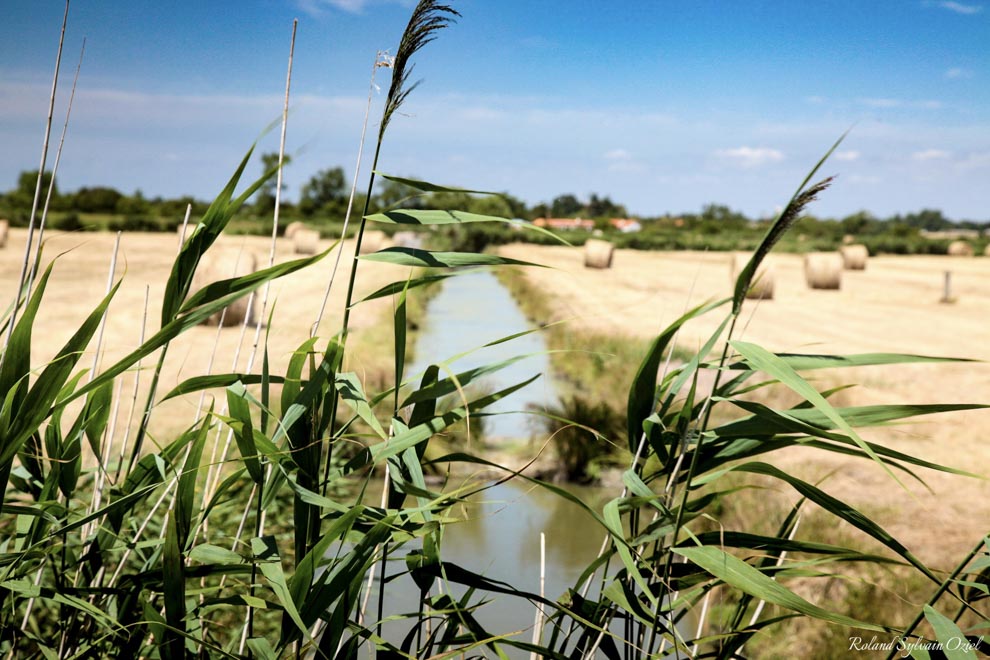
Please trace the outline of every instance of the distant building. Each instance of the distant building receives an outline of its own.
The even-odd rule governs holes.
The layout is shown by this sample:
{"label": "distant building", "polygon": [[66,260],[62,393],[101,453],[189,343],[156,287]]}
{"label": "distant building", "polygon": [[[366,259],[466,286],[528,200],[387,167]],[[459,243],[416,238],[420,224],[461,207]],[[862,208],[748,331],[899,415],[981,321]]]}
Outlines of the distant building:
{"label": "distant building", "polygon": [[594,229],[595,221],[576,218],[567,219],[549,218],[537,218],[532,222],[536,226],[560,231],[583,230],[590,231]]}
{"label": "distant building", "polygon": [[609,221],[610,225],[622,233],[633,233],[641,231],[642,227],[639,221],[632,219],[622,219],[614,218]]}

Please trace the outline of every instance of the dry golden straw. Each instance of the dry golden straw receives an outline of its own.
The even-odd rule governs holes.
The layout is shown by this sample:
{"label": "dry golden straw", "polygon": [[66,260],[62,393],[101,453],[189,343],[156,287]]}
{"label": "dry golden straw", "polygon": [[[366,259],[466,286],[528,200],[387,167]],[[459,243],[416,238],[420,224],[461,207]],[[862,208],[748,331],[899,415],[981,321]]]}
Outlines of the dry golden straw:
{"label": "dry golden straw", "polygon": [[[772,300],[774,296],[774,283],[775,277],[773,265],[765,258],[753,278],[745,297],[749,299]],[[734,286],[740,271],[745,267],[752,255],[747,253],[732,253],[730,257],[730,282]]]}
{"label": "dry golden straw", "polygon": [[295,221],[288,224],[284,231],[284,237],[291,240],[300,229],[305,229],[306,225],[300,221]]}
{"label": "dry golden straw", "polygon": [[841,247],[839,251],[842,258],[844,270],[865,270],[869,254],[868,250],[865,245],[859,244],[848,244]]}
{"label": "dry golden straw", "polygon": [[588,268],[606,269],[611,268],[613,259],[614,250],[614,246],[609,242],[597,239],[588,239],[585,244],[584,255],[584,265]]}
{"label": "dry golden straw", "polygon": [[[257,265],[257,259],[254,253],[238,249],[215,249],[208,252],[197,270],[191,290],[194,292],[211,283],[222,280],[245,276],[255,272]],[[246,321],[249,324],[255,321],[257,313],[256,296],[248,294],[240,298],[223,310],[224,313],[218,312],[207,318],[203,323],[212,326],[222,323],[223,327],[238,326]]]}
{"label": "dry golden straw", "polygon": [[809,288],[813,289],[840,290],[843,261],[839,253],[812,253],[805,256],[804,263],[805,279]]}
{"label": "dry golden straw", "polygon": [[297,254],[308,255],[316,254],[319,250],[320,235],[318,231],[304,228],[295,230],[293,237],[294,252]]}
{"label": "dry golden straw", "polygon": [[974,256],[974,251],[972,247],[968,242],[960,240],[951,242],[946,253],[950,256],[969,257]]}

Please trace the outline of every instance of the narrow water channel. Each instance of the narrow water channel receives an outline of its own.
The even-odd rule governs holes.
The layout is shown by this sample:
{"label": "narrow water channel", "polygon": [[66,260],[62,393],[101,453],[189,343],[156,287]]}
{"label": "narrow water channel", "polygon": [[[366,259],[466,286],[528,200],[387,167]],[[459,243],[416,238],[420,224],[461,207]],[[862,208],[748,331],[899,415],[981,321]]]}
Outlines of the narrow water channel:
{"label": "narrow water channel", "polygon": [[[578,505],[520,478],[496,484],[450,513],[458,520],[445,526],[441,551],[443,559],[493,580],[507,582],[520,591],[540,592],[540,534],[546,535],[545,595],[554,601],[574,587],[582,572],[596,557],[605,535],[603,530]],[[508,291],[490,271],[473,271],[445,280],[442,290],[429,301],[415,349],[416,360],[407,373],[422,371],[427,365],[531,328]],[[454,373],[524,354],[531,355],[489,378],[486,389],[494,391],[525,380],[538,373],[544,376],[490,409],[501,414],[486,419],[485,441],[488,446],[525,439],[539,433],[531,415],[519,411],[555,403],[556,397],[546,345],[540,333],[534,333],[479,350],[451,364]],[[488,632],[530,642],[536,609],[524,599],[497,594],[476,594],[473,602],[486,601],[473,615]],[[386,591],[385,616],[417,611],[418,591],[407,578],[391,582]],[[596,511],[619,493],[601,487],[572,487],[567,489]],[[386,623],[384,635],[397,643],[415,623],[409,620]],[[530,654],[505,648],[509,658],[528,658]],[[455,598],[463,594],[464,588],[453,588]],[[389,574],[404,570],[396,564]]]}
{"label": "narrow water channel", "polygon": [[[540,533],[546,535],[546,596],[553,601],[566,592],[597,555],[604,534],[580,507],[550,492],[518,479],[495,485],[455,512],[460,520],[445,529],[442,553],[444,560],[526,591],[538,593],[540,576]],[[420,372],[429,364],[532,328],[507,290],[490,271],[471,271],[445,280],[441,291],[430,300],[414,351],[416,358],[408,373]],[[534,416],[525,412],[528,407],[543,407],[557,400],[546,346],[541,333],[532,333],[495,346],[484,347],[451,364],[454,373],[521,355],[530,356],[486,378],[485,389],[492,392],[542,373],[542,377],[488,410],[499,414],[485,419],[484,439],[487,445],[523,440],[539,433]],[[475,615],[485,628],[495,634],[526,630],[515,638],[529,641],[536,611],[525,600],[495,594]],[[417,595],[394,588],[389,594],[389,611],[394,613],[415,610]],[[595,487],[573,488],[574,492],[596,509],[615,494]],[[529,657],[512,652],[510,657]]]}
{"label": "narrow water channel", "polygon": [[[480,270],[461,273],[444,281],[440,292],[428,302],[425,317],[414,351],[415,360],[406,373],[414,374],[424,370],[429,364],[447,360],[461,353],[473,350],[505,337],[528,330],[531,326],[507,290],[490,271]],[[539,333],[532,333],[497,345],[481,348],[451,364],[450,368],[456,373],[523,355],[531,356],[485,378],[482,387],[492,392],[526,380],[537,374],[543,375],[523,389],[489,407],[486,411],[500,414],[485,418],[484,436],[488,442],[526,439],[536,432],[535,417],[524,412],[529,405],[542,408],[556,399],[545,342]]]}

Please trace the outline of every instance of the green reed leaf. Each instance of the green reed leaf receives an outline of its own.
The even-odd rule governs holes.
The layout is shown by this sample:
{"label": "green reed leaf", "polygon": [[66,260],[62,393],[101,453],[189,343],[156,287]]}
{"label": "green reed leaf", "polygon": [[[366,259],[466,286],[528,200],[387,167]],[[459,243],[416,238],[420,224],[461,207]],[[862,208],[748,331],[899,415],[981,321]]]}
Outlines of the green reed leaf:
{"label": "green reed leaf", "polygon": [[924,615],[932,627],[943,652],[948,660],[976,660],[976,654],[963,632],[953,621],[939,612],[926,603],[924,608]]}
{"label": "green reed leaf", "polygon": [[490,254],[469,253],[463,252],[433,252],[420,249],[404,247],[391,247],[374,253],[363,255],[359,259],[404,266],[430,268],[457,268],[469,266],[487,266],[508,265],[539,266],[536,264]]}
{"label": "green reed leaf", "polygon": [[887,632],[885,627],[871,623],[861,621],[823,609],[803,599],[778,581],[772,579],[754,567],[716,547],[708,546],[697,547],[674,547],[671,551],[684,557],[720,580],[753,596],[787,609],[815,618],[850,627],[879,632]]}

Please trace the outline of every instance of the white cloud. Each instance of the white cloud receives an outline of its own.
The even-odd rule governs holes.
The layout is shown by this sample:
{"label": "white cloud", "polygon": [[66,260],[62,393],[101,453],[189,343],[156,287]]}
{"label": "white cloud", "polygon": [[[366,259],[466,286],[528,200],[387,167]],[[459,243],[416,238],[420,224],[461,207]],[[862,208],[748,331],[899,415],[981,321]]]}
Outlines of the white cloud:
{"label": "white cloud", "polygon": [[948,69],[944,74],[944,77],[948,79],[967,79],[973,77],[973,72],[967,69],[956,67]]}
{"label": "white cloud", "polygon": [[839,151],[834,154],[834,158],[839,161],[851,162],[859,159],[861,155],[859,151],[853,150],[849,150],[845,151]]}
{"label": "white cloud", "polygon": [[902,106],[903,102],[897,99],[883,98],[866,98],[860,99],[860,103],[869,107],[878,108],[894,108]]}
{"label": "white cloud", "polygon": [[966,15],[973,15],[983,12],[983,6],[979,5],[965,4],[951,0],[947,0],[939,3],[940,7],[959,14]]}
{"label": "white cloud", "polygon": [[850,183],[858,185],[863,185],[867,186],[874,185],[881,183],[883,179],[881,177],[874,175],[853,174],[847,179]]}
{"label": "white cloud", "polygon": [[826,102],[826,98],[819,95],[811,95],[813,96],[808,96],[804,98],[805,102],[811,104],[816,105],[820,105]]}
{"label": "white cloud", "polygon": [[621,148],[617,148],[608,151],[604,155],[604,159],[611,161],[626,161],[632,159],[632,154],[626,150]]}
{"label": "white cloud", "polygon": [[782,161],[785,157],[783,153],[776,149],[765,147],[755,147],[743,146],[738,148],[717,150],[716,155],[720,158],[734,162],[746,168],[756,167],[768,164]]}
{"label": "white cloud", "polygon": [[362,13],[367,6],[374,3],[382,3],[399,4],[405,6],[409,4],[408,0],[297,0],[297,6],[303,11],[314,16],[322,14],[326,8],[333,8],[350,13],[357,14]]}
{"label": "white cloud", "polygon": [[945,160],[951,158],[951,153],[945,150],[937,149],[929,149],[921,151],[915,152],[910,157],[916,161],[922,162],[938,160]]}

